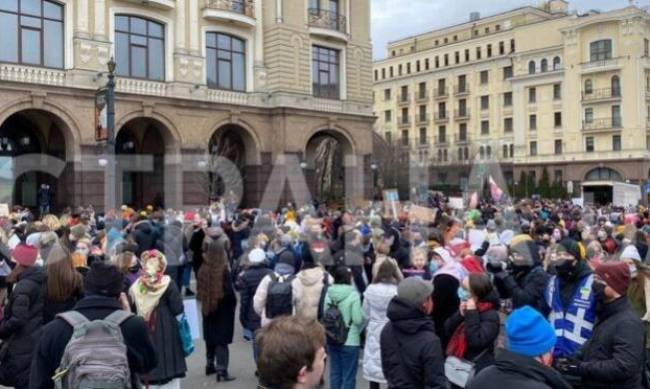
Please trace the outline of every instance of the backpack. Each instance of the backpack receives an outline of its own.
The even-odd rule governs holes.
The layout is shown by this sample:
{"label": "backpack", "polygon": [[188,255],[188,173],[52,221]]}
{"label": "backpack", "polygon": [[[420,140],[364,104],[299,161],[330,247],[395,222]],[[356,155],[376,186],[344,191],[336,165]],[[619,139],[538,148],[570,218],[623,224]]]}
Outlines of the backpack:
{"label": "backpack", "polygon": [[324,271],[323,276],[323,286],[319,300],[318,310],[317,317],[319,321],[323,318],[324,312],[325,298],[330,285],[329,284],[329,273],[326,271]]}
{"label": "backpack", "polygon": [[345,321],[341,311],[338,306],[338,303],[331,300],[328,307],[325,311],[321,320],[321,322],[325,330],[328,344],[338,346],[343,346],[347,341],[349,329],[349,325]]}
{"label": "backpack", "polygon": [[57,389],[122,389],[131,389],[131,376],[127,356],[127,348],[120,327],[123,322],[132,316],[131,313],[121,310],[117,310],[102,320],[90,321],[77,311],[71,311],[56,315],[73,327],[73,333],[66,347],[59,366],[52,378]]}
{"label": "backpack", "polygon": [[293,309],[292,284],[293,276],[287,277],[281,277],[274,273],[270,273],[271,281],[268,287],[267,297],[265,310],[266,318],[271,319],[281,316],[292,315]]}

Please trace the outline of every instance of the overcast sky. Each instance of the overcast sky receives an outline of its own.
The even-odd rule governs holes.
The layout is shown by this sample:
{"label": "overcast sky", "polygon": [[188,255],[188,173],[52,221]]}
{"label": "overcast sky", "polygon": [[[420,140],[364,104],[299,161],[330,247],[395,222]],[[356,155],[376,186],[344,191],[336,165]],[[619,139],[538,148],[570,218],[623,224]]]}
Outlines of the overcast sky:
{"label": "overcast sky", "polygon": [[[432,30],[468,21],[470,11],[479,11],[482,17],[528,5],[539,5],[541,0],[500,0],[496,1],[474,0],[370,0],[372,5],[372,34],[374,59],[386,58],[386,44],[391,41]],[[583,12],[591,9],[606,10],[621,8],[629,5],[629,0],[569,0],[569,8]],[[634,0],[638,6],[650,6],[650,0]]]}

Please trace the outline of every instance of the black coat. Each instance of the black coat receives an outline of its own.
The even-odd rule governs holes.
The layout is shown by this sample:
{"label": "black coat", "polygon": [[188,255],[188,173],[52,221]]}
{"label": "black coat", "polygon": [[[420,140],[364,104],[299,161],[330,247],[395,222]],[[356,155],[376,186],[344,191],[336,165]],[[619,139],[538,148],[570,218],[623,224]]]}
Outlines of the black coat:
{"label": "black coat", "polygon": [[261,319],[254,309],[253,301],[257,288],[264,277],[273,272],[264,265],[256,265],[250,267],[242,273],[237,281],[236,287],[240,292],[241,296],[240,317],[240,322],[243,328],[253,331],[255,331],[261,327]]}
{"label": "black coat", "polygon": [[503,290],[506,292],[503,298],[512,298],[513,309],[515,309],[528,305],[534,308],[544,316],[548,315],[549,309],[546,303],[544,294],[548,278],[547,274],[541,266],[537,265],[524,275],[517,276],[504,272],[500,272],[495,275],[495,284],[499,290]]}
{"label": "black coat", "polygon": [[59,302],[52,301],[47,298],[47,287],[44,281],[44,300],[45,302],[43,312],[43,325],[47,324],[53,320],[57,314],[68,311],[73,309],[74,307],[84,296],[83,291],[81,288],[74,293],[69,299],[65,301]]}
{"label": "black coat", "polygon": [[464,317],[457,312],[445,322],[445,332],[450,339],[457,327],[464,321],[467,344],[467,351],[464,358],[474,362],[476,367],[477,372],[494,363],[494,344],[499,334],[500,328],[500,320],[498,312],[499,306],[499,298],[495,290],[484,299],[484,302],[488,302],[493,304],[493,308],[481,313],[477,310],[467,310]]}
{"label": "black coat", "polygon": [[504,350],[500,350],[497,355],[494,365],[483,370],[468,383],[466,389],[571,389],[571,387],[562,377],[557,371],[540,363],[533,358],[520,355]]}
{"label": "black coat", "polygon": [[578,366],[579,373],[585,386],[589,388],[614,389],[642,389],[642,374],[644,362],[644,344],[645,334],[644,325],[630,306],[626,296],[604,306],[602,310],[597,313],[597,320],[592,337],[578,352],[578,359],[582,361]]}
{"label": "black coat", "polygon": [[193,231],[188,246],[192,253],[192,266],[196,275],[198,271],[203,262],[203,243],[205,239],[205,234],[204,229],[200,228]]}
{"label": "black coat", "polygon": [[381,332],[380,343],[382,362],[382,370],[390,388],[425,388],[429,389],[438,388],[446,389],[449,385],[444,372],[444,356],[439,339],[435,334],[433,321],[424,313],[395,296],[391,301],[388,307],[387,314],[389,321]]}
{"label": "black coat", "polygon": [[[154,347],[158,360],[158,364],[147,376],[149,384],[156,385],[165,384],[173,379],[185,377],[187,369],[183,348],[176,316],[184,312],[183,300],[175,282],[170,282],[167,289],[161,297],[157,307],[153,311],[150,321],[147,325]],[[136,308],[133,313],[137,313]]]}
{"label": "black coat", "polygon": [[[67,345],[72,335],[73,328],[62,319],[56,319],[44,326],[40,342],[36,345],[35,353],[31,367],[30,384],[30,389],[46,389],[55,388],[51,378],[58,367]],[[122,323],[120,327],[127,347],[127,355],[132,376],[133,385],[137,385],[137,375],[148,373],[157,363],[157,356],[147,332],[147,328],[142,318],[135,315]],[[120,303],[115,299],[98,296],[89,296],[80,300],[74,308],[89,320],[101,320],[108,316],[115,311],[121,309]]]}
{"label": "black coat", "polygon": [[233,288],[232,277],[229,271],[224,271],[224,296],[219,302],[216,310],[208,316],[203,318],[203,337],[207,345],[227,345],[233,343],[236,304],[237,302],[235,293]]}
{"label": "black coat", "polygon": [[45,278],[45,274],[42,268],[34,266],[23,271],[14,287],[4,311],[4,319],[0,327],[0,339],[9,342],[7,355],[0,365],[0,385],[14,387],[24,387],[28,385],[32,356],[42,324],[42,317],[44,302],[43,285]]}
{"label": "black coat", "polygon": [[433,278],[434,291],[432,295],[434,304],[434,309],[432,315],[435,327],[436,333],[440,339],[442,346],[442,350],[446,349],[449,338],[446,333],[444,326],[447,319],[454,315],[458,308],[460,301],[458,294],[458,289],[460,284],[457,278],[447,274],[441,274]]}
{"label": "black coat", "polygon": [[155,230],[153,226],[149,220],[143,220],[134,224],[133,232],[133,236],[137,246],[136,256],[140,259],[142,252],[156,248],[156,243],[158,238]]}

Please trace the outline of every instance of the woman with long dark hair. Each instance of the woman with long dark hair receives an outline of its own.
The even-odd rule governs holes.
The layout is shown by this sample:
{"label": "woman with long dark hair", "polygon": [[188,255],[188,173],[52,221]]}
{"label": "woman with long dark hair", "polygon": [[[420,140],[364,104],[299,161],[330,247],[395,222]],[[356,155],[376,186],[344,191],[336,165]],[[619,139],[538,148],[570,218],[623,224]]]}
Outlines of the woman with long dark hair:
{"label": "woman with long dark hair", "polygon": [[206,375],[217,373],[217,381],[231,381],[235,379],[228,374],[229,356],[228,345],[233,342],[236,301],[232,278],[226,251],[225,240],[221,239],[214,239],[207,242],[203,256],[204,260],[198,272],[197,287],[197,298],[201,303],[203,318],[203,334],[206,345]]}

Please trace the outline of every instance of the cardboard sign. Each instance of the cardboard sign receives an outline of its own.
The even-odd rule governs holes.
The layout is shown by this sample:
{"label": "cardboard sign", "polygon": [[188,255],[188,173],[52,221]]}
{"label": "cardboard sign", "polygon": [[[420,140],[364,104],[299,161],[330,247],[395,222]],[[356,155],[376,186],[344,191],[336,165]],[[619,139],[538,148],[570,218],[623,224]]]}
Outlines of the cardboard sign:
{"label": "cardboard sign", "polygon": [[448,204],[450,208],[455,209],[464,209],[464,201],[462,197],[449,197],[449,199]]}
{"label": "cardboard sign", "polygon": [[437,212],[437,209],[433,208],[429,208],[415,205],[411,205],[409,211],[409,217],[411,221],[415,221],[414,220],[426,223],[434,223]]}
{"label": "cardboard sign", "polygon": [[5,217],[9,216],[10,212],[9,211],[9,205],[6,203],[0,203],[0,217]]}

